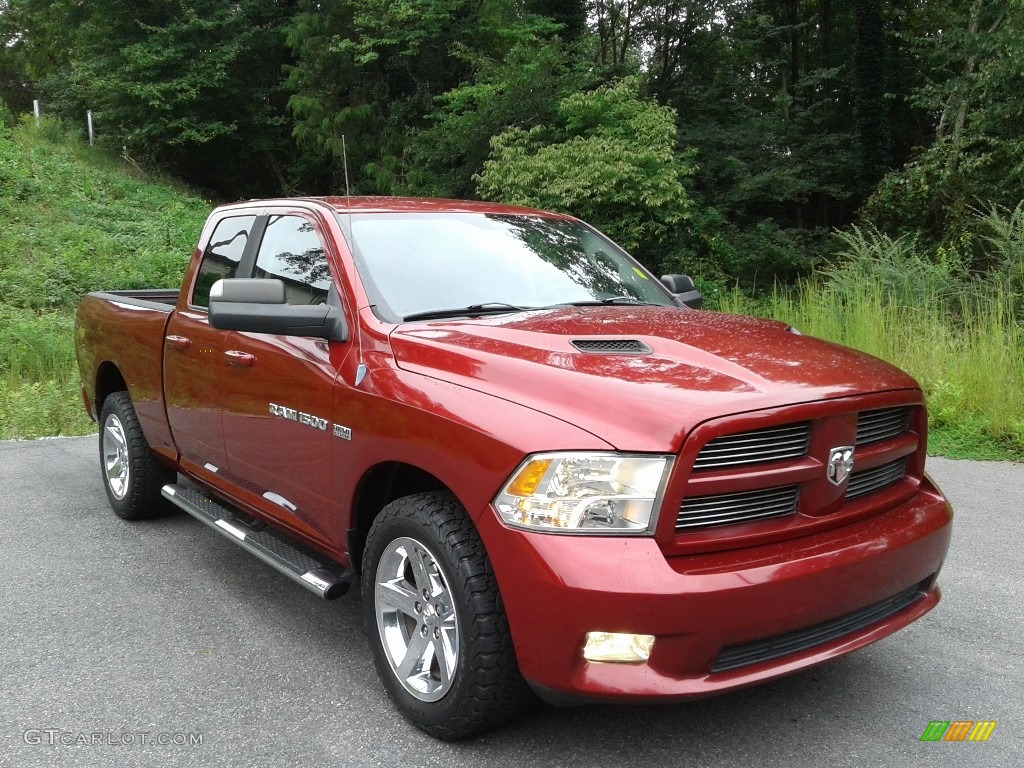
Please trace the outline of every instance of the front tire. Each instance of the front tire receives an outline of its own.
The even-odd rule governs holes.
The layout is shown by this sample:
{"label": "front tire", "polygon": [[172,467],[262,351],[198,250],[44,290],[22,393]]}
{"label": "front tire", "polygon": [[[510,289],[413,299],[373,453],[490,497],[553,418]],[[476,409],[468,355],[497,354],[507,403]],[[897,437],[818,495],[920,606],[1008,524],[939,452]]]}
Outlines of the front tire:
{"label": "front tire", "polygon": [[100,469],[109,503],[118,516],[127,520],[145,519],[168,513],[170,507],[160,492],[163,485],[175,482],[176,473],[159,463],[147,443],[128,392],[111,393],[105,400],[101,409],[99,441]]}
{"label": "front tire", "polygon": [[389,503],[373,523],[365,548],[361,589],[365,623],[377,671],[390,698],[407,718],[430,735],[447,740],[461,739],[518,715],[530,696],[520,676],[497,584],[481,540],[462,506],[449,492],[428,492],[405,497]]}

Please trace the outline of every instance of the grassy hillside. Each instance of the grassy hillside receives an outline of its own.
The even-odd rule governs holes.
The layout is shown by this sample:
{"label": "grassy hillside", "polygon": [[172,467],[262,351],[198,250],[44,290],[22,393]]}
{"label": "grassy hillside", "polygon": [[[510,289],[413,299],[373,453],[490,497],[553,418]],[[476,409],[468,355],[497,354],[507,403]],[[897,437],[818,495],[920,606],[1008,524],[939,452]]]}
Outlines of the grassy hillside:
{"label": "grassy hillside", "polygon": [[91,290],[178,286],[196,237],[210,207],[206,201],[167,182],[146,176],[130,163],[104,155],[63,136],[57,126],[44,122],[40,128],[29,122],[9,132],[0,125],[0,381],[0,439],[63,434],[82,434],[94,428],[81,407],[73,350],[73,316],[80,296]]}

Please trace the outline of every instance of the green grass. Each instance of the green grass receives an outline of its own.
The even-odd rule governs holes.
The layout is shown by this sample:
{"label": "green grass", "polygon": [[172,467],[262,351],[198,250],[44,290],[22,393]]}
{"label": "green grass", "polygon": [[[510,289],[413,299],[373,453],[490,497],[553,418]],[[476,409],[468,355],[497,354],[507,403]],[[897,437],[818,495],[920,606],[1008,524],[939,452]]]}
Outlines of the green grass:
{"label": "green grass", "polygon": [[1015,315],[1017,296],[992,284],[961,297],[937,291],[916,295],[911,302],[897,292],[870,280],[844,284],[816,279],[805,281],[793,290],[778,288],[770,298],[756,302],[736,291],[720,300],[721,310],[766,316],[788,322],[801,331],[876,355],[913,374],[926,393],[930,417],[929,453],[961,458],[1024,461],[1024,333]]}
{"label": "green grass", "polygon": [[78,392],[78,375],[74,359],[73,314],[82,295],[93,290],[178,286],[210,204],[195,194],[64,136],[57,125],[45,121],[39,129],[30,121],[9,132],[0,126],[0,282],[0,439],[86,433],[94,427],[85,415]]}

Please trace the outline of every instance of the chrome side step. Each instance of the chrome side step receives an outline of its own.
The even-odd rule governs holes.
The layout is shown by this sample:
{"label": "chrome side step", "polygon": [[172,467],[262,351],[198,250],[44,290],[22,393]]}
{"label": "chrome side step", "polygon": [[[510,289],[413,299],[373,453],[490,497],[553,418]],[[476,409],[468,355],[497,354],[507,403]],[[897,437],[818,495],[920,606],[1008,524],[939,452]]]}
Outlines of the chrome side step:
{"label": "chrome side step", "polygon": [[162,487],[162,495],[174,504],[319,597],[328,600],[338,598],[347,592],[353,580],[351,570],[339,575],[329,566],[300,551],[267,528],[256,530],[250,529],[234,516],[229,509],[200,491],[179,485],[169,484]]}

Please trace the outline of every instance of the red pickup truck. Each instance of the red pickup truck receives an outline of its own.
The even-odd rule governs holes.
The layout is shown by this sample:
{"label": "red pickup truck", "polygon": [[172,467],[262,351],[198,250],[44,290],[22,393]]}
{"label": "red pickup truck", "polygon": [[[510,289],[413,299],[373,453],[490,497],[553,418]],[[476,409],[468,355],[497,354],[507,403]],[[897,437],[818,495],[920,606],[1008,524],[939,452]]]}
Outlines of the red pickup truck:
{"label": "red pickup truck", "polygon": [[90,293],[79,307],[76,330],[83,403],[99,424],[99,464],[109,502],[120,517],[137,520],[178,506],[321,597],[334,598],[358,582],[375,665],[388,694],[412,723],[440,738],[460,738],[514,716],[534,692],[550,702],[666,701],[728,691],[807,668],[884,638],[929,611],[940,600],[936,580],[950,541],[952,510],[926,473],[926,415],[920,388],[910,377],[878,359],[809,337],[779,322],[699,311],[700,296],[685,276],[655,277],[600,233],[570,216],[482,203],[388,198],[261,200],[217,208],[203,230],[181,290]]}

